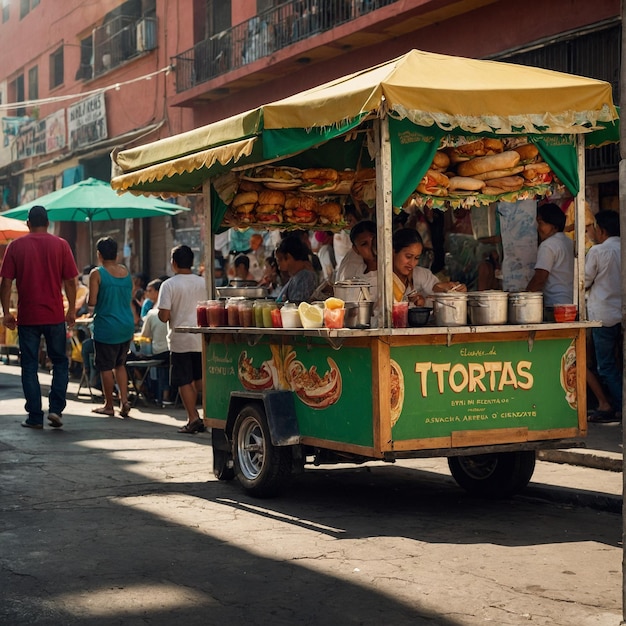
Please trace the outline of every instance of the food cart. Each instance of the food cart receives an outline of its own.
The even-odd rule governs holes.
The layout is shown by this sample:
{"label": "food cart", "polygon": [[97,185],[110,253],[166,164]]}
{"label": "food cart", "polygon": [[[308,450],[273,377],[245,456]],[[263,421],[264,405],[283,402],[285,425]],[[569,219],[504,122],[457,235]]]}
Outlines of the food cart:
{"label": "food cart", "polygon": [[[304,329],[237,327],[181,328],[177,331],[204,335],[204,420],[212,430],[215,476],[226,481],[235,477],[248,492],[261,497],[276,494],[291,476],[309,464],[379,461],[438,456],[448,457],[453,478],[470,492],[493,497],[508,495],[524,487],[532,477],[537,449],[578,445],[586,432],[585,329],[594,323],[585,320],[585,306],[579,306],[580,320],[568,323],[547,322],[393,328],[391,248],[392,216],[408,199],[437,206],[472,206],[505,199],[511,201],[550,194],[549,183],[486,196],[478,192],[432,196],[416,193],[441,146],[455,147],[481,137],[506,138],[525,136],[577,200],[576,239],[583,242],[584,134],[617,119],[608,83],[532,68],[411,51],[403,57],[194,131],[118,153],[112,185],[119,191],[164,195],[202,192],[205,198],[207,245],[214,230],[233,218],[232,202],[242,178],[265,166],[350,169],[358,173],[366,165],[375,167],[375,184],[360,186],[373,194],[377,227],[379,313],[370,329]],[[575,302],[584,302],[584,247],[576,245]],[[342,223],[321,222],[306,228],[340,228]],[[284,221],[275,227],[297,227]]]}

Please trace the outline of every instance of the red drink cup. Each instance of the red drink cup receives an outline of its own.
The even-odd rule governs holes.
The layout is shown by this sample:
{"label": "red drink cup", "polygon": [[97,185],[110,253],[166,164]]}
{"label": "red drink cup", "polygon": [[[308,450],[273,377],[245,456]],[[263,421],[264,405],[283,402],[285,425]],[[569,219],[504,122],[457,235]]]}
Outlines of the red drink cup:
{"label": "red drink cup", "polygon": [[208,325],[206,303],[204,302],[198,302],[196,307],[197,321],[197,325],[201,327],[207,327]]}
{"label": "red drink cup", "polygon": [[408,302],[399,302],[393,304],[392,317],[392,324],[394,328],[407,328],[408,324]]}
{"label": "red drink cup", "polygon": [[272,327],[277,328],[282,328],[282,320],[280,311],[279,307],[271,310],[271,313]]}
{"label": "red drink cup", "polygon": [[225,317],[225,311],[223,302],[216,300],[208,301],[206,309],[207,315],[208,326],[213,327],[226,326]]}

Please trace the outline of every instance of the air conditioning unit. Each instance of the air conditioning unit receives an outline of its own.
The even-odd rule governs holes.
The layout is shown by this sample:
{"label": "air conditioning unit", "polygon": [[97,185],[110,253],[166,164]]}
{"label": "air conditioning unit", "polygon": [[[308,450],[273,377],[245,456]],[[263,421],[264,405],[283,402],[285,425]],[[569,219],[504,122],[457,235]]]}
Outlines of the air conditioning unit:
{"label": "air conditioning unit", "polygon": [[156,47],[156,22],[152,19],[143,19],[138,21],[136,27],[136,43],[138,52],[150,51]]}

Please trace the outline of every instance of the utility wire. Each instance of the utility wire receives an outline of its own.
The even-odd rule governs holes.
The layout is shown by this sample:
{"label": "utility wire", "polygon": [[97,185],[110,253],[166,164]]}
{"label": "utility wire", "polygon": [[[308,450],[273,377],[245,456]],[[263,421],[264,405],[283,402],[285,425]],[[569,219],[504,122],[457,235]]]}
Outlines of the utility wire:
{"label": "utility wire", "polygon": [[122,87],[143,80],[149,80],[162,73],[169,74],[174,68],[171,64],[165,67],[151,73],[122,82],[115,83],[110,85],[89,91],[73,94],[69,94],[47,98],[8,103],[0,103],[0,112],[11,109],[31,107],[48,104],[83,98],[96,94],[103,93],[112,90],[118,90]]}

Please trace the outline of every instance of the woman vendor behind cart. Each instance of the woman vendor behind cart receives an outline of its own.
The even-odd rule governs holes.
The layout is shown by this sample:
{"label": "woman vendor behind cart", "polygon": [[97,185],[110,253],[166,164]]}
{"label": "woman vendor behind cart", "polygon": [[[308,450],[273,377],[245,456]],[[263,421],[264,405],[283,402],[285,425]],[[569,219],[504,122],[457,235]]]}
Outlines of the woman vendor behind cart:
{"label": "woman vendor behind cart", "polygon": [[310,299],[318,284],[317,276],[309,259],[309,249],[298,235],[290,235],[281,241],[276,250],[275,254],[280,272],[288,273],[289,279],[276,298],[277,302],[292,302],[299,303]]}
{"label": "woman vendor behind cart", "polygon": [[420,235],[415,229],[403,228],[394,232],[392,241],[393,253],[393,288],[394,302],[407,301],[422,307],[425,303],[425,296],[450,291],[467,291],[467,287],[463,284],[458,282],[441,282],[429,269],[418,266],[418,262],[423,249],[423,243]]}

